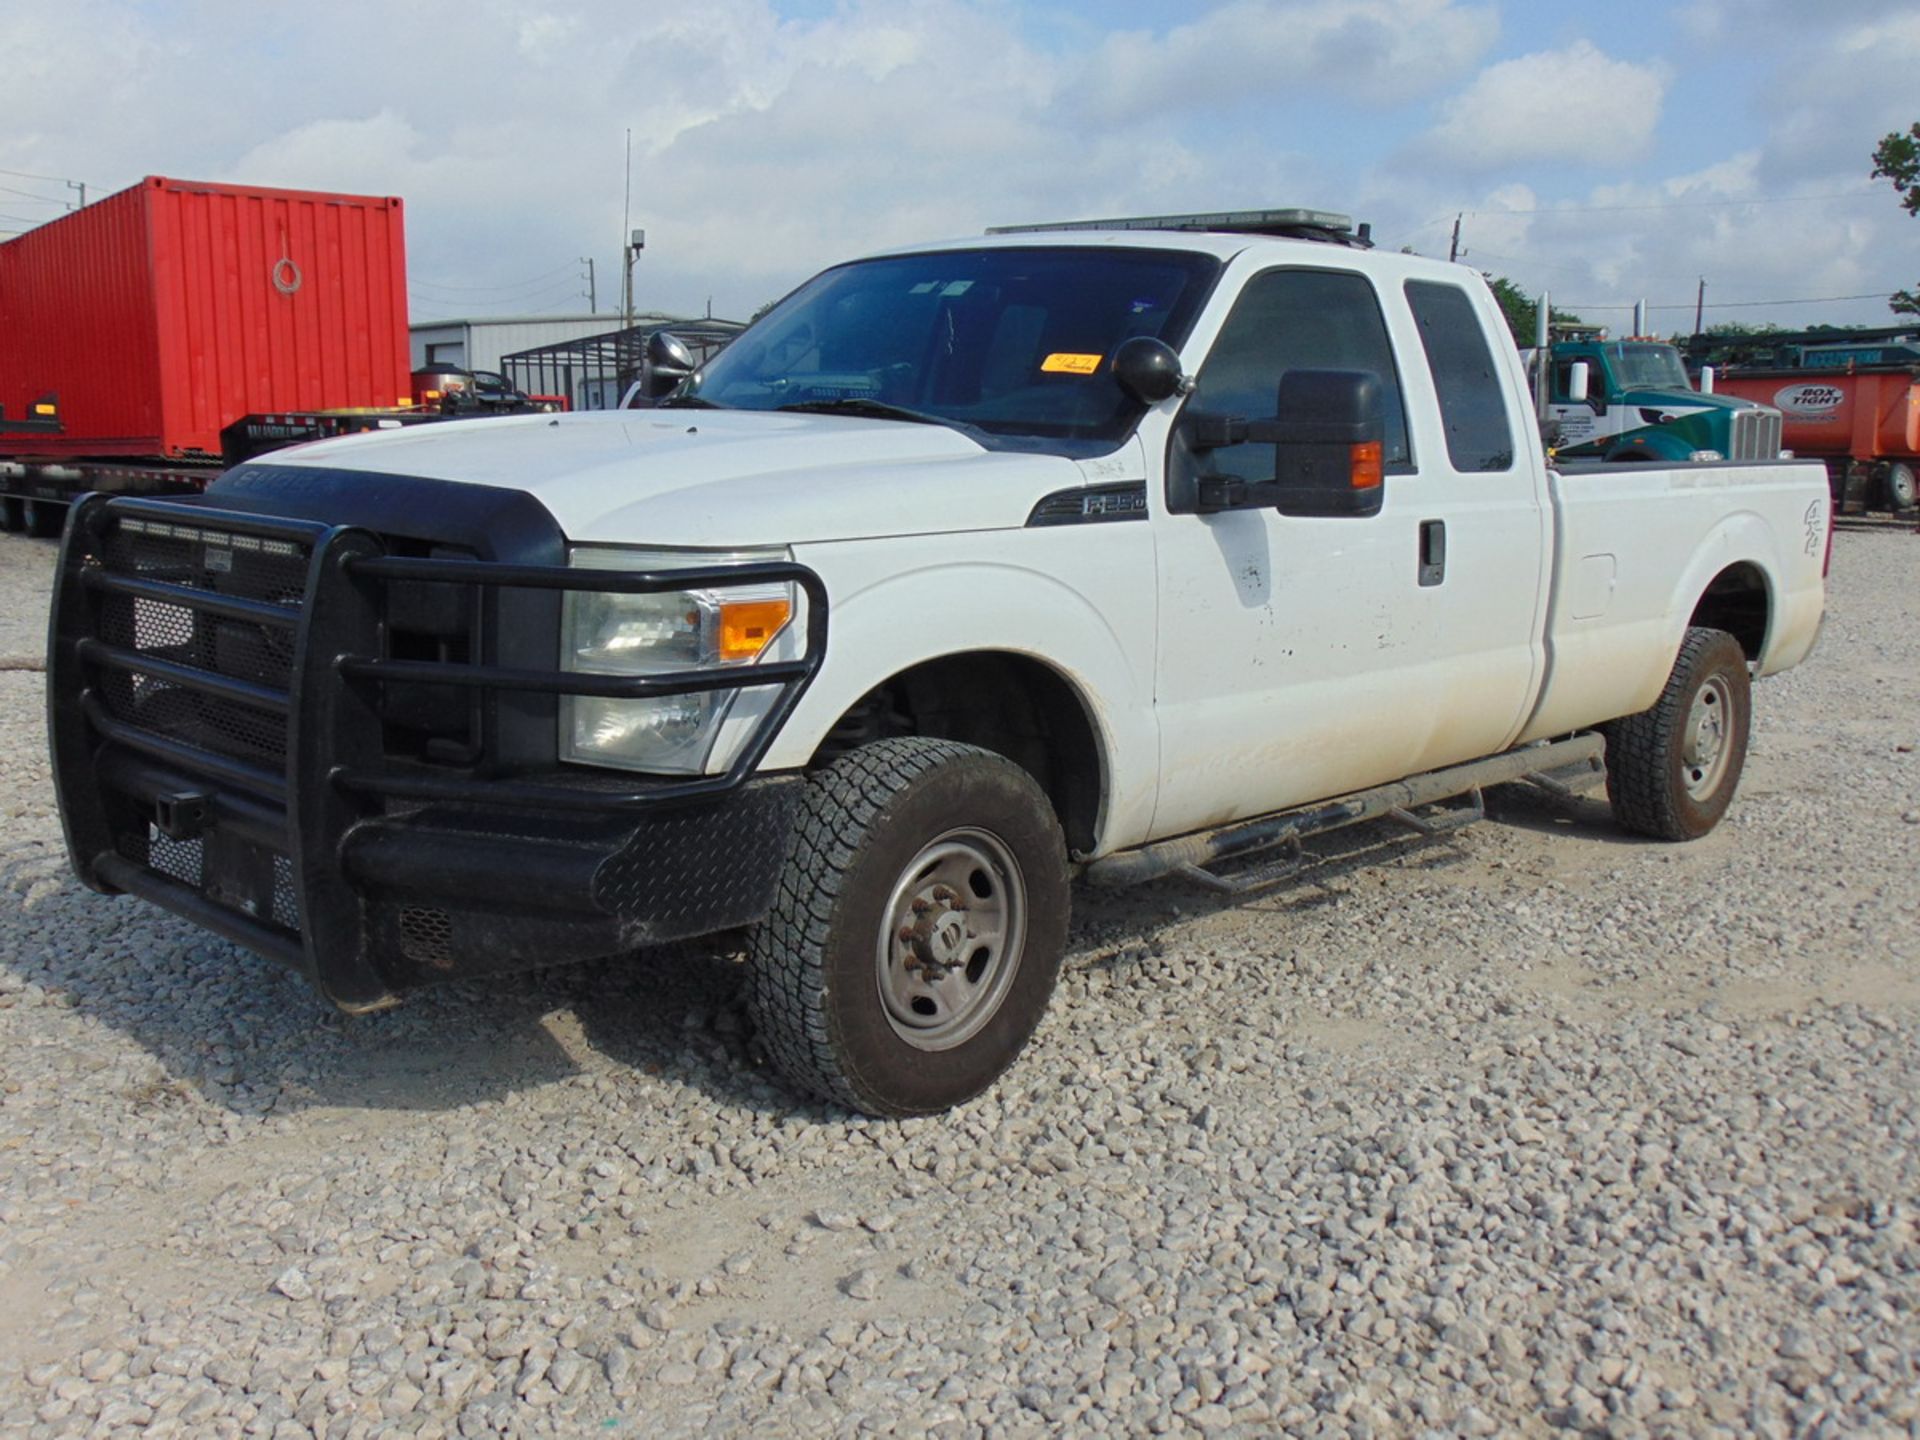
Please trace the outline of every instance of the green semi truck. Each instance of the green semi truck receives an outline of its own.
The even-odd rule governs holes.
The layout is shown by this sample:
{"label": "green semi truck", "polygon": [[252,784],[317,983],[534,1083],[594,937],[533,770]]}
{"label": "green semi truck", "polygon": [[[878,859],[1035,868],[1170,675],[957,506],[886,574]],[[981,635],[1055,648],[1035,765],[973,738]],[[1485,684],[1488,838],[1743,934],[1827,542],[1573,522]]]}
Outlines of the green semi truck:
{"label": "green semi truck", "polygon": [[[1701,389],[1695,389],[1676,346],[1651,339],[1607,340],[1598,332],[1576,332],[1551,344],[1542,422],[1557,455],[1564,458],[1673,463],[1692,461],[1771,459],[1780,455],[1782,418],[1779,410],[1746,399],[1711,393],[1711,371],[1703,372]],[[1537,375],[1541,351],[1524,351],[1530,372]]]}

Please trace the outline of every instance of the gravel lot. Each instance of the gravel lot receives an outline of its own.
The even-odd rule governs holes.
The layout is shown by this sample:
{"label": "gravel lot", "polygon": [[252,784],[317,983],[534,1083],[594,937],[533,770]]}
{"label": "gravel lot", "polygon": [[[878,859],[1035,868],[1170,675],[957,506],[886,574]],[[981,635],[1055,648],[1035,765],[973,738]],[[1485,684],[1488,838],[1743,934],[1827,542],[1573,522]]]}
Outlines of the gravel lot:
{"label": "gravel lot", "polygon": [[[997,1094],[945,1120],[882,1124],[795,1104],[753,1060],[733,957],[698,948],[430,993],[387,1015],[344,1020],[275,968],[141,904],[84,893],[67,876],[44,760],[41,674],[0,673],[0,1432],[33,1435],[1028,1433],[1887,1435],[1920,1432],[1920,752],[1920,536],[1852,530],[1838,536],[1826,639],[1809,665],[1762,685],[1744,792],[1719,832],[1684,848],[1628,840],[1597,805],[1495,793],[1493,822],[1435,842],[1355,831],[1293,888],[1235,909],[1176,883],[1117,898],[1082,892],[1067,971],[1037,1044]],[[0,537],[0,658],[38,654],[52,546]]]}

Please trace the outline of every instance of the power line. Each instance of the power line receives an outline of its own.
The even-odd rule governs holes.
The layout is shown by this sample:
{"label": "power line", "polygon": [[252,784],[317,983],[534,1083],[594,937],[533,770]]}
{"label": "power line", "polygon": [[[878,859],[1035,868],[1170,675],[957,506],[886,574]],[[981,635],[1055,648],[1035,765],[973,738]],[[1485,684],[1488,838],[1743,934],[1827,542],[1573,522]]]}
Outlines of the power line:
{"label": "power line", "polygon": [[537,287],[547,281],[564,274],[571,274],[576,268],[576,262],[569,263],[522,281],[493,285],[472,286],[450,285],[410,277],[409,285],[427,289],[463,293],[493,293]]}
{"label": "power line", "polygon": [[33,193],[0,184],[0,193],[33,200],[37,202],[56,205],[67,205],[71,203],[63,198],[46,197]]}
{"label": "power line", "polygon": [[1869,188],[1828,194],[1691,201],[1679,200],[1646,204],[1571,206],[1548,205],[1524,209],[1465,210],[1466,215],[1485,216],[1551,215],[1589,213],[1616,213],[1678,209],[1709,208],[1786,204],[1845,199],[1854,199],[1879,195],[1878,189]]}
{"label": "power line", "polygon": [[8,169],[0,168],[0,175],[46,181],[57,183],[81,183],[79,182],[70,182],[69,177],[59,177],[29,172],[21,172]]}
{"label": "power line", "polygon": [[578,298],[579,292],[569,285],[565,287],[542,291],[528,297],[473,301],[469,307],[460,300],[409,292],[410,302],[415,306],[438,312],[444,318],[511,318],[511,314],[502,315],[496,308],[503,305],[538,309],[556,306],[564,300]]}
{"label": "power line", "polygon": [[[1756,301],[1726,302],[1715,302],[1708,307],[1716,310],[1730,308],[1759,308],[1809,304],[1818,304],[1865,300],[1886,300],[1891,291],[1877,291],[1865,294]],[[1578,310],[1632,309],[1635,302],[1594,304],[1556,301],[1556,306],[1564,304],[1564,308]],[[1649,310],[1690,310],[1696,308],[1696,301],[1648,305]]]}
{"label": "power line", "polygon": [[518,304],[553,296],[578,293],[575,284],[570,280],[550,284],[528,291],[509,295],[476,297],[462,296],[443,296],[421,291],[410,285],[409,292],[416,294],[423,300],[445,306],[505,304]]}
{"label": "power line", "polygon": [[1563,262],[1548,262],[1499,254],[1475,247],[1462,251],[1463,258],[1469,262],[1481,258],[1503,261],[1512,265],[1553,271],[1570,272],[1577,270],[1584,274],[1591,269],[1591,265]]}

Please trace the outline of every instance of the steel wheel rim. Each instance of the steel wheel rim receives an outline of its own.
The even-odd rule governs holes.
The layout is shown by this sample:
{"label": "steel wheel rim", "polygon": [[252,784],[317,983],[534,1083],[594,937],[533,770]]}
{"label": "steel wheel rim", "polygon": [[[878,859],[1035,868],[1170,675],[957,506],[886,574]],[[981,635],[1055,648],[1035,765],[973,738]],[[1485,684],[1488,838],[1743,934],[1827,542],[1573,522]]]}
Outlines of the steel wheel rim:
{"label": "steel wheel rim", "polygon": [[1724,678],[1716,675],[1708,678],[1695,695],[1685,725],[1681,761],[1683,784],[1689,796],[1696,801],[1704,801],[1716,792],[1727,770],[1732,747],[1733,699],[1731,690]]}
{"label": "steel wheel rim", "polygon": [[1023,952],[1027,913],[1025,882],[1012,852],[998,836],[978,828],[958,828],[941,834],[922,848],[903,869],[888,899],[876,945],[876,984],[888,1023],[899,1038],[920,1051],[945,1051],[968,1042],[996,1015],[1018,972]]}

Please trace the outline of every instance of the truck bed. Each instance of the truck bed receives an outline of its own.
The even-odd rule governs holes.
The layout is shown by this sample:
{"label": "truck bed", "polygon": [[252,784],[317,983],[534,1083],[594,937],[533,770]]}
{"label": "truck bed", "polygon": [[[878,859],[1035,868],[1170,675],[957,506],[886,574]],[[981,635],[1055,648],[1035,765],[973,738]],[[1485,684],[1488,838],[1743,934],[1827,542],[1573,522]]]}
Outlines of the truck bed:
{"label": "truck bed", "polygon": [[[1824,465],[1804,461],[1702,462],[1673,467],[1591,462],[1561,465],[1547,474],[1555,515],[1554,560],[1546,638],[1547,673],[1522,741],[1554,735],[1647,708],[1661,691],[1698,597],[1715,584],[1756,586],[1754,631],[1741,637],[1761,675],[1797,664],[1812,648],[1821,618],[1829,496]],[[1781,577],[1777,593],[1770,593],[1766,575]]]}

